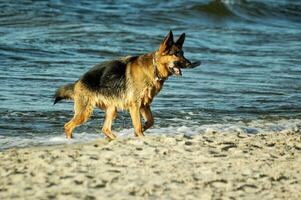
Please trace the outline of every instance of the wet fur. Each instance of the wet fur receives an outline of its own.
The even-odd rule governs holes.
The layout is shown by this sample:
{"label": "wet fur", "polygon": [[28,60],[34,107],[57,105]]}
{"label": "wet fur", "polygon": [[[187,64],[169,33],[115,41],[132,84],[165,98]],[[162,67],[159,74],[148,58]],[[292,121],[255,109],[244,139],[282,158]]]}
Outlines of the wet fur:
{"label": "wet fur", "polygon": [[[77,81],[73,84],[69,84],[61,87],[55,93],[55,103],[63,99],[74,99],[74,116],[69,122],[65,124],[65,132],[67,138],[71,138],[73,129],[77,126],[87,121],[95,106],[107,112],[102,130],[109,139],[113,139],[116,137],[111,130],[112,123],[116,116],[118,109],[128,110],[131,116],[136,136],[143,136],[144,131],[153,125],[154,121],[150,108],[152,102],[155,95],[159,93],[165,81],[171,73],[168,67],[173,62],[179,61],[179,58],[168,54],[167,52],[177,47],[171,45],[170,41],[173,41],[172,32],[170,32],[161,45],[158,51],[140,56],[129,56],[116,60],[103,62],[93,67],[87,72]],[[155,71],[156,67],[163,80],[156,80]],[[140,113],[145,121],[144,126],[141,126]],[[155,56],[157,60],[156,66],[153,64]]]}

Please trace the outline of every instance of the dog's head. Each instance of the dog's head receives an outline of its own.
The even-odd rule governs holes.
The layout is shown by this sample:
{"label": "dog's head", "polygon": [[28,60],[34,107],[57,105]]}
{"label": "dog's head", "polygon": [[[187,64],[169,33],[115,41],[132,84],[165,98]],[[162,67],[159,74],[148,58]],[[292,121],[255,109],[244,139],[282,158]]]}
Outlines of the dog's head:
{"label": "dog's head", "polygon": [[189,67],[192,63],[187,59],[184,57],[184,53],[182,49],[185,38],[185,33],[182,33],[180,37],[178,38],[176,42],[174,42],[173,38],[173,34],[171,30],[160,45],[159,49],[156,53],[156,60],[158,64],[158,69],[162,75],[166,77],[170,75],[182,76],[181,68],[185,68]]}

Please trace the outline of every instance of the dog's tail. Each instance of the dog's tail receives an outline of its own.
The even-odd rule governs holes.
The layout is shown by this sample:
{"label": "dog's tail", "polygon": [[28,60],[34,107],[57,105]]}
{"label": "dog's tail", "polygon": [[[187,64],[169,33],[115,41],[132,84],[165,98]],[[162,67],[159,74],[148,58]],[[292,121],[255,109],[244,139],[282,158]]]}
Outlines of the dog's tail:
{"label": "dog's tail", "polygon": [[55,104],[60,101],[64,99],[73,99],[74,97],[74,88],[75,84],[74,83],[72,84],[67,84],[62,86],[58,89],[57,90],[54,95],[54,104]]}

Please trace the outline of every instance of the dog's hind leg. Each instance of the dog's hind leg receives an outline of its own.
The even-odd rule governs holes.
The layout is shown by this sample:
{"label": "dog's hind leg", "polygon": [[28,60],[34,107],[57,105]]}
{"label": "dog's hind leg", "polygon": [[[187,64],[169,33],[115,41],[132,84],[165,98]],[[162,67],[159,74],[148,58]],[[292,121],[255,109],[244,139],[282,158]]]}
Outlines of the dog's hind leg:
{"label": "dog's hind leg", "polygon": [[149,105],[143,107],[142,108],[141,106],[140,111],[145,121],[143,128],[143,132],[145,131],[152,126],[153,126],[154,122],[154,119]]}
{"label": "dog's hind leg", "polygon": [[72,138],[72,134],[73,130],[76,126],[80,125],[87,121],[91,115],[93,110],[93,106],[86,98],[82,97],[78,98],[75,98],[74,101],[74,116],[69,122],[65,124],[64,129],[65,127],[65,132],[66,136],[68,139]]}
{"label": "dog's hind leg", "polygon": [[131,106],[129,110],[132,121],[135,131],[135,135],[138,137],[144,136],[141,123],[140,114],[139,110],[140,110],[139,106],[135,105]]}
{"label": "dog's hind leg", "polygon": [[117,117],[116,116],[117,111],[116,107],[112,106],[108,107],[107,106],[105,113],[105,120],[103,126],[102,131],[106,136],[109,140],[112,140],[116,138],[116,136],[112,133],[111,128],[113,120]]}

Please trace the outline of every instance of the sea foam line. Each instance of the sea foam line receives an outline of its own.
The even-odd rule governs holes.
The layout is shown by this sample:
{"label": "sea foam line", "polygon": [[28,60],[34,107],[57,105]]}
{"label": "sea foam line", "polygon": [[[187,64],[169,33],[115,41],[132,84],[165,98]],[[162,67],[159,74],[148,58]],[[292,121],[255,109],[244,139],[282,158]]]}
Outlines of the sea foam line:
{"label": "sea foam line", "polygon": [[[301,129],[301,119],[291,119],[287,120],[283,119],[283,120],[272,121],[258,120],[254,120],[250,122],[246,123],[241,121],[233,123],[215,124],[200,125],[186,126],[182,125],[182,126],[157,127],[149,129],[145,134],[148,135],[177,135],[179,134],[192,135],[210,133],[237,134],[237,133],[244,134],[262,134],[285,133],[300,133]],[[41,146],[50,145],[67,144],[80,143],[94,140],[104,138],[103,134],[99,133],[85,133],[87,132],[78,133],[74,132],[74,138],[70,140],[66,139],[63,133],[56,135],[34,136],[30,138],[14,137],[4,136],[0,136],[0,150],[16,147]],[[116,132],[117,137],[134,137],[134,129],[132,128],[130,129],[124,129],[120,131]]]}

